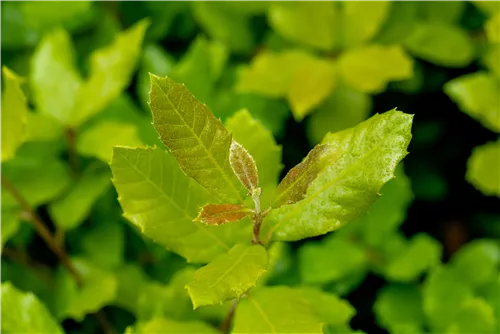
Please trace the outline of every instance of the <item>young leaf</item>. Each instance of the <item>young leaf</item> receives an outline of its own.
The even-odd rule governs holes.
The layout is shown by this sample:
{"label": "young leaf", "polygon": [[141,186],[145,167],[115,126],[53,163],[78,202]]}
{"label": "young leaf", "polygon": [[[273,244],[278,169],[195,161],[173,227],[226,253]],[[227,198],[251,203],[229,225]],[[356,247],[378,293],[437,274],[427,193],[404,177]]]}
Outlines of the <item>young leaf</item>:
{"label": "young leaf", "polygon": [[245,299],[240,301],[235,313],[233,333],[322,333],[323,321],[319,318],[310,302],[305,298],[301,290],[283,286],[262,288],[252,293]]}
{"label": "young leaf", "polygon": [[117,36],[113,43],[105,47],[94,52],[90,57],[90,75],[80,89],[76,98],[76,108],[71,118],[71,125],[76,127],[101,110],[118,97],[124,88],[128,85],[131,78],[140,54],[142,41],[146,30],[150,24],[148,20],[142,20]]}
{"label": "young leaf", "polygon": [[232,140],[231,135],[223,126],[220,120],[216,118],[206,106],[200,102],[188,91],[184,85],[178,84],[168,78],[161,78],[151,74],[150,106],[153,116],[153,124],[159,134],[161,139],[176,159],[184,172],[199,183],[215,197],[230,203],[237,202],[243,202],[242,187],[231,168],[229,162],[229,150]]}
{"label": "young leaf", "polygon": [[327,145],[317,145],[311,150],[303,161],[291,169],[277,187],[273,207],[279,207],[286,204],[292,204],[303,199],[310,184],[316,177],[319,172],[329,163],[333,163],[337,156],[334,151]]}
{"label": "young leaf", "polygon": [[26,99],[21,88],[21,84],[23,80],[5,66],[2,67],[3,84],[4,88],[2,93],[1,104],[1,122],[2,126],[1,137],[1,161],[3,162],[13,157],[18,149],[26,138],[27,123],[28,109]]}
{"label": "young leaf", "polygon": [[255,286],[258,279],[267,269],[268,262],[267,253],[264,247],[260,245],[251,245],[237,244],[226,254],[216,259],[204,267],[196,271],[192,281],[185,286],[191,298],[195,309],[200,306],[221,303],[224,301],[239,297],[250,289]]}
{"label": "young leaf", "polygon": [[201,222],[207,225],[217,225],[238,221],[250,215],[252,211],[243,205],[227,204],[205,204],[201,209],[198,215],[194,220]]}
{"label": "young leaf", "polygon": [[216,227],[208,227],[203,224],[191,222],[197,215],[201,206],[213,200],[197,182],[186,177],[173,157],[161,149],[141,148],[134,149],[119,147],[115,147],[111,167],[113,174],[113,182],[117,190],[124,215],[146,235],[165,247],[183,256],[190,262],[198,262],[205,263],[209,262],[218,255],[226,253],[233,245],[240,241],[248,240],[251,230],[251,224],[227,224]]}
{"label": "young leaf", "polygon": [[214,328],[202,322],[198,321],[193,321],[183,322],[175,321],[170,319],[162,318],[155,318],[151,320],[146,322],[140,322],[136,324],[132,327],[127,327],[125,334],[159,333],[170,334],[186,333],[199,334],[218,334],[221,332]]}
{"label": "young leaf", "polygon": [[281,159],[281,147],[276,142],[271,132],[264,127],[260,122],[252,117],[248,110],[242,109],[226,120],[225,126],[233,135],[234,140],[243,145],[254,159],[257,166],[259,183],[260,187],[264,189],[268,187],[272,188],[277,185],[279,175],[282,168]]}
{"label": "young leaf", "polygon": [[323,234],[336,229],[358,217],[378,199],[380,188],[393,177],[396,166],[407,153],[407,147],[411,138],[411,128],[413,116],[396,110],[392,110],[383,114],[375,116],[353,128],[325,137],[324,142],[333,148],[338,157],[334,163],[329,165],[322,171],[318,175],[307,189],[305,199],[290,205],[285,205],[277,209],[272,210],[263,223],[272,225],[266,236],[267,240],[272,236],[274,240],[292,241]]}
{"label": "young leaf", "polygon": [[340,76],[346,84],[357,90],[367,93],[375,93],[383,91],[390,81],[408,79],[413,76],[413,62],[412,58],[408,56],[400,46],[396,45],[388,46],[372,45],[368,45],[346,51],[338,58],[337,67]]}
{"label": "young leaf", "polygon": [[444,85],[444,92],[453,100],[458,104],[461,110],[480,122],[486,127],[491,130],[500,133],[500,120],[498,107],[500,104],[500,87],[498,79],[493,74],[483,71],[479,71],[474,73],[462,76],[454,79],[448,82]]}
{"label": "young leaf", "polygon": [[47,309],[32,292],[26,293],[18,290],[9,282],[1,283],[1,319],[1,329],[3,333],[65,333],[60,326],[53,318]]}
{"label": "young leaf", "polygon": [[252,194],[259,184],[257,167],[254,159],[244,147],[240,144],[233,140],[231,143],[229,154],[229,161],[232,169],[235,174],[250,194]]}

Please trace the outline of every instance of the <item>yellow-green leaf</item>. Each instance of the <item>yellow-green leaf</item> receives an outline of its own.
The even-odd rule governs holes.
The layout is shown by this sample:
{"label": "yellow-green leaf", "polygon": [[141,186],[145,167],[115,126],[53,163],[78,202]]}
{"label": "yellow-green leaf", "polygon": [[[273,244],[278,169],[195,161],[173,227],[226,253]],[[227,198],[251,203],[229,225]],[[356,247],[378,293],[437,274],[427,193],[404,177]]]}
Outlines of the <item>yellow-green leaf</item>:
{"label": "yellow-green leaf", "polygon": [[1,125],[2,129],[1,134],[1,162],[5,161],[13,157],[18,149],[24,141],[26,137],[28,109],[26,99],[21,88],[21,84],[23,80],[5,66],[2,66],[2,84],[4,88],[2,93],[1,104]]}
{"label": "yellow-green leaf", "polygon": [[127,327],[125,334],[159,333],[168,334],[190,333],[195,334],[219,334],[220,332],[216,329],[200,321],[192,321],[182,322],[164,318],[155,318],[146,322],[140,322],[131,327]]}
{"label": "yellow-green leaf", "polygon": [[248,221],[243,221],[237,224],[227,224],[215,227],[208,227],[200,223],[191,222],[197,215],[201,206],[213,200],[198,183],[190,179],[183,173],[174,157],[161,149],[115,147],[111,167],[113,174],[113,182],[117,190],[124,215],[146,235],[160,244],[184,257],[190,262],[196,262],[207,263],[220,254],[224,254],[235,244],[240,241],[249,241],[251,234],[251,226]]}
{"label": "yellow-green leaf", "polygon": [[64,333],[63,329],[59,325],[52,316],[47,309],[32,292],[23,292],[14,287],[10,282],[1,283],[1,319],[1,329],[3,333],[49,333],[53,334]]}
{"label": "yellow-green leaf", "polygon": [[500,43],[500,11],[497,13],[488,20],[485,25],[486,34],[489,42],[492,43]]}
{"label": "yellow-green leaf", "polygon": [[461,110],[480,122],[486,127],[500,134],[500,80],[490,73],[483,71],[479,71],[474,73],[462,76],[447,82],[444,86],[444,90],[447,95],[458,104]]}
{"label": "yellow-green leaf", "polygon": [[324,142],[334,149],[338,155],[338,159],[321,171],[308,188],[304,199],[291,205],[285,205],[270,212],[263,224],[271,225],[266,237],[267,241],[271,236],[275,240],[292,241],[323,234],[336,229],[355,219],[368,209],[378,199],[380,188],[394,176],[394,171],[397,165],[407,153],[407,147],[411,138],[411,128],[413,116],[396,110],[392,110],[383,114],[375,116],[353,128],[326,136]]}
{"label": "yellow-green leaf", "polygon": [[500,176],[498,172],[500,169],[500,139],[495,142],[491,142],[481,146],[474,148],[473,152],[467,163],[467,170],[465,178],[471,184],[486,195],[500,197]]}
{"label": "yellow-green leaf", "polygon": [[347,84],[353,88],[362,92],[369,93],[377,93],[383,91],[390,81],[394,81],[408,79],[413,76],[413,61],[404,51],[400,46],[396,45],[388,46],[372,45],[368,45],[346,51],[338,58],[337,68],[340,78]]}
{"label": "yellow-green leaf", "polygon": [[238,298],[243,294],[255,286],[257,281],[263,273],[267,270],[268,260],[267,253],[264,247],[260,245],[242,244],[237,244],[225,255],[219,257],[207,265],[196,271],[192,281],[185,286],[191,298],[195,310],[198,306],[217,304],[230,299]]}
{"label": "yellow-green leaf", "polygon": [[243,188],[233,172],[229,163],[229,150],[232,140],[231,135],[205,105],[198,101],[187,89],[184,85],[176,83],[168,78],[162,78],[151,74],[150,106],[153,116],[153,124],[159,134],[161,139],[176,159],[184,172],[199,183],[215,197],[230,203],[243,202]]}

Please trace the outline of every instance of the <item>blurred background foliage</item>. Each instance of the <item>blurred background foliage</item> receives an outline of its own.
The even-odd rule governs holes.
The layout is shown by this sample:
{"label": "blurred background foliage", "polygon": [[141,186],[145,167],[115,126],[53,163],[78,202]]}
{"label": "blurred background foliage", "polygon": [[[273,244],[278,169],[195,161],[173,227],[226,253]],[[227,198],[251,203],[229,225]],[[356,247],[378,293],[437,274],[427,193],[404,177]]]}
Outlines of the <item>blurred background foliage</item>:
{"label": "blurred background foliage", "polygon": [[[18,107],[24,121],[17,124],[2,111],[2,185],[6,178],[50,228],[60,246],[65,248],[85,284],[80,288],[29,223],[33,217],[3,185],[1,238],[2,332],[28,332],[109,333],[122,332],[137,321],[143,324],[128,331],[203,330],[195,325],[185,327],[180,321],[202,320],[216,327],[223,319],[227,306],[193,309],[184,288],[197,266],[142,237],[123,217],[111,179],[109,164],[113,145],[161,145],[153,128],[148,104],[149,72],[182,82],[222,120],[244,107],[270,130],[283,147],[284,176],[328,132],[348,128],[376,113],[396,108],[415,115],[410,153],[394,178],[382,190],[383,195],[364,217],[329,235],[290,244],[276,244],[267,284],[308,285],[339,295],[351,304],[332,303],[331,310],[342,315],[329,332],[406,333],[498,333],[500,324],[500,140],[500,2],[216,2],[1,2],[2,66],[2,110],[21,84],[29,108]],[[23,133],[22,142],[9,137],[9,133]],[[15,149],[9,152],[3,143],[10,143]]]}

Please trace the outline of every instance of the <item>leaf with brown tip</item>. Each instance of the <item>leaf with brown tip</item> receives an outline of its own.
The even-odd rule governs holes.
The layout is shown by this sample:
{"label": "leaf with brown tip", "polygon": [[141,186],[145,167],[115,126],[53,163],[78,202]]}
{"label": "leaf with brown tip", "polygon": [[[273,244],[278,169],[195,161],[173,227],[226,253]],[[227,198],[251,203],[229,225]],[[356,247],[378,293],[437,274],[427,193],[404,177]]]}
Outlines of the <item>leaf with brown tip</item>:
{"label": "leaf with brown tip", "polygon": [[228,204],[205,204],[201,209],[198,215],[193,221],[198,221],[207,225],[218,225],[238,221],[242,219],[251,214],[252,211],[242,205]]}

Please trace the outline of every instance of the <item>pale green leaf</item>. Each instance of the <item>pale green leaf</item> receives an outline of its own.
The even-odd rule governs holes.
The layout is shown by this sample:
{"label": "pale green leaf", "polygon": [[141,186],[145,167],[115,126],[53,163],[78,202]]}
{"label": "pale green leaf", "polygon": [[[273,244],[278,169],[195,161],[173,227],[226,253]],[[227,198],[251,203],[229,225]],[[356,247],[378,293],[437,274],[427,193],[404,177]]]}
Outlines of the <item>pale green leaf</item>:
{"label": "pale green leaf", "polygon": [[[37,110],[42,113],[51,116],[64,125],[70,124],[74,107],[76,102],[76,98],[81,86],[82,80],[78,72],[74,66],[74,51],[70,37],[66,31],[62,30],[54,30],[43,38],[37,47],[31,60],[30,79],[30,83],[34,101]],[[95,99],[94,95],[88,99]],[[104,69],[104,76],[107,69]]]}
{"label": "pale green leaf", "polygon": [[419,5],[420,16],[427,21],[434,21],[450,23],[457,23],[461,18],[466,7],[466,2],[462,1],[423,1],[418,3]]}
{"label": "pale green leaf", "polygon": [[334,4],[330,2],[273,2],[268,11],[268,20],[272,29],[291,41],[322,50],[329,50],[333,49],[336,43],[336,35],[335,37],[336,23],[339,15]]}
{"label": "pale green leaf", "polygon": [[1,226],[0,253],[2,252],[5,245],[8,240],[16,234],[20,227],[20,219],[18,210],[2,210],[1,217],[2,221]]}
{"label": "pale green leaf", "polygon": [[306,63],[292,76],[292,80],[288,91],[287,98],[291,106],[292,113],[296,121],[301,121],[307,115],[312,112],[314,108],[321,104],[326,97],[331,93],[334,88],[336,80],[333,63],[325,60],[318,59]]}
{"label": "pale green leaf", "polygon": [[248,191],[248,192],[252,197],[259,184],[258,173],[257,167],[254,159],[246,149],[240,144],[234,140],[230,144],[229,159],[230,165],[233,171],[242,184]]}
{"label": "pale green leaf", "polygon": [[309,287],[305,287],[301,289],[303,293],[303,297],[310,302],[310,303],[318,317],[325,323],[329,325],[343,325],[348,324],[351,319],[356,313],[355,308],[346,301],[341,299],[336,295],[324,292],[317,288]]}
{"label": "pale green leaf", "polygon": [[415,280],[417,279],[426,271],[441,263],[441,259],[442,247],[439,242],[430,237],[426,234],[416,234],[410,241],[407,247],[401,252],[389,263],[385,269],[385,274],[388,279],[396,281],[403,281],[403,282]]}
{"label": "pale green leaf", "polygon": [[422,292],[423,298],[423,309],[425,313],[427,321],[434,332],[444,332],[447,328],[460,312],[462,305],[473,298],[473,293],[470,287],[466,285],[456,273],[450,268],[442,267],[438,267],[429,274],[424,283]]}
{"label": "pale green leaf", "polygon": [[473,152],[468,161],[467,164],[466,180],[486,195],[500,197],[500,176],[498,172],[500,169],[500,140],[495,142],[490,142],[484,145],[474,148]]}
{"label": "pale green leaf", "polygon": [[440,66],[451,67],[464,67],[471,63],[475,55],[475,53],[471,39],[464,30],[457,26],[441,22],[420,22],[415,28],[411,34],[405,39],[404,44],[412,55]]}
{"label": "pale green leaf", "polygon": [[60,333],[65,333],[60,326],[52,317],[47,309],[32,292],[25,293],[18,290],[9,282],[1,284],[1,300],[2,308],[1,316],[2,320],[1,325],[1,329],[3,333],[49,333],[53,334]]}
{"label": "pale green leaf", "polygon": [[133,147],[142,145],[142,142],[138,135],[138,128],[132,124],[109,121],[102,121],[87,129],[80,134],[77,138],[76,149],[80,155],[90,157],[94,157],[104,162],[108,163],[111,161],[113,149],[114,146],[128,146]]}
{"label": "pale green leaf", "polygon": [[253,211],[243,205],[233,204],[205,204],[201,209],[198,215],[194,220],[201,222],[207,225],[218,225],[238,221],[250,215]]}
{"label": "pale green leaf", "polygon": [[281,159],[281,146],[277,145],[272,133],[268,130],[245,109],[237,112],[231,117],[226,120],[225,127],[232,133],[234,140],[243,145],[253,157],[257,166],[258,172],[259,183],[263,190],[264,197],[266,193],[266,188],[270,190],[276,186],[282,168]]}
{"label": "pale green leaf", "polygon": [[51,295],[51,308],[58,319],[65,319],[70,318],[81,322],[87,314],[96,312],[113,301],[116,295],[117,287],[118,283],[114,275],[96,267],[85,258],[72,258],[71,260],[77,272],[82,278],[82,287],[78,287],[73,277],[69,274],[65,268],[60,267],[56,274]]}
{"label": "pale green leaf", "polygon": [[174,334],[184,333],[203,334],[219,334],[220,332],[216,329],[202,322],[198,321],[181,322],[168,319],[164,318],[155,318],[151,320],[146,322],[140,322],[133,326],[126,329],[125,334],[157,333]]}
{"label": "pale green leaf", "polygon": [[192,281],[185,286],[191,298],[195,309],[200,306],[216,304],[231,299],[238,298],[243,294],[255,286],[258,279],[267,269],[268,262],[267,253],[264,247],[260,245],[251,245],[237,244],[225,255],[219,257],[212,262],[196,271]]}
{"label": "pale green leaf", "polygon": [[500,132],[500,80],[492,74],[483,71],[479,71],[474,73],[465,75],[454,79],[448,82],[444,86],[444,92],[453,100],[458,104],[461,110],[480,122],[489,129],[498,133]]}
{"label": "pale green leaf", "polygon": [[251,227],[248,221],[244,221],[237,224],[227,224],[216,227],[209,227],[191,221],[197,216],[200,207],[212,200],[203,188],[193,180],[189,179],[182,171],[174,158],[162,149],[139,148],[135,149],[115,147],[111,167],[113,174],[113,181],[118,193],[120,203],[126,217],[146,235],[160,244],[184,257],[190,262],[209,262],[218,255],[226,253],[237,242],[250,239]]}
{"label": "pale green leaf", "polygon": [[486,22],[485,25],[486,34],[489,42],[492,43],[500,43],[500,11],[499,11]]}
{"label": "pale green leaf", "polygon": [[380,115],[376,115],[353,128],[325,136],[324,142],[335,151],[338,158],[334,163],[322,170],[308,188],[304,199],[296,203],[272,210],[264,222],[272,226],[267,233],[267,241],[271,236],[275,240],[292,241],[324,234],[336,229],[360,216],[378,199],[381,187],[393,177],[395,168],[407,153],[407,147],[411,138],[411,128],[413,116],[396,110],[392,110]]}
{"label": "pale green leaf", "polygon": [[371,2],[355,1],[342,2],[342,12],[341,19],[342,23],[341,27],[342,37],[343,38],[342,43],[344,47],[352,47],[361,45],[364,43],[369,41],[377,32],[385,20],[390,9],[391,3],[390,1],[375,1]]}
{"label": "pale green leaf", "polygon": [[374,307],[377,323],[388,330],[392,333],[399,333],[401,328],[413,328],[419,332],[424,332],[423,327],[425,320],[424,314],[422,310],[422,298],[418,287],[414,285],[391,284],[386,286],[379,291],[377,297]]}
{"label": "pale green leaf", "polygon": [[85,171],[81,178],[69,189],[69,191],[56,201],[50,204],[48,210],[52,219],[58,227],[64,230],[69,230],[77,227],[87,218],[91,211],[93,205],[102,194],[108,189],[111,184],[111,176],[108,171],[97,171],[91,168]]}
{"label": "pale green leaf", "polygon": [[253,58],[249,66],[242,69],[239,76],[235,89],[239,92],[251,92],[273,97],[286,97],[292,84],[292,80],[301,69],[306,67],[312,63],[320,62],[328,64],[328,62],[320,60],[309,53],[305,51],[297,49],[291,49],[281,52],[263,51]]}
{"label": "pale green leaf", "polygon": [[458,252],[454,254],[451,263],[451,267],[456,271],[456,275],[472,287],[476,287],[481,285],[487,283],[489,279],[498,273],[500,261],[500,247],[492,240],[475,240],[461,247]]}
{"label": "pale green leaf", "polygon": [[47,114],[43,114],[39,112],[31,112],[27,114],[27,141],[48,141],[58,139],[62,136],[63,132],[63,128],[57,120]]}
{"label": "pale green leaf", "polygon": [[105,270],[112,270],[121,265],[124,260],[125,237],[125,233],[121,222],[115,222],[99,221],[96,225],[88,229],[82,238],[81,242],[83,254],[94,264]]}
{"label": "pale green leaf", "polygon": [[26,138],[28,109],[26,99],[21,88],[21,84],[24,80],[3,65],[2,70],[2,84],[3,88],[1,102],[1,125],[2,129],[1,134],[1,161],[3,162],[13,157]]}
{"label": "pale green leaf", "polygon": [[176,159],[184,172],[198,182],[214,196],[228,203],[243,202],[243,188],[231,168],[229,162],[229,148],[232,140],[231,135],[223,126],[220,120],[214,117],[210,110],[190,93],[183,84],[177,84],[169,78],[161,78],[151,74],[150,106],[153,116],[153,124],[160,135],[161,139]]}
{"label": "pale green leaf", "polygon": [[368,116],[371,110],[372,103],[369,95],[351,88],[345,85],[338,85],[331,94],[318,109],[308,119],[306,125],[306,129],[309,142],[314,145],[320,142],[326,133],[340,131],[354,126],[365,120]]}
{"label": "pale green leaf", "polygon": [[70,125],[75,127],[80,125],[89,118],[98,112],[103,110],[108,104],[119,96],[129,83],[140,55],[142,41],[146,30],[149,25],[149,20],[142,20],[125,31],[118,34],[113,42],[109,45],[92,53],[90,57],[90,72],[89,76],[80,89],[76,98],[76,104],[70,121]]}
{"label": "pale green leaf", "polygon": [[323,333],[322,328],[324,323],[317,315],[314,308],[308,300],[304,298],[301,290],[283,286],[273,287],[262,288],[252,293],[239,303],[234,316],[234,325],[232,333],[306,333],[310,334],[315,333]]}
{"label": "pale green leaf", "polygon": [[[298,252],[299,268],[302,280],[306,283],[317,284],[321,284],[340,280],[365,267],[368,263],[368,255],[366,250],[361,246],[350,241],[335,237],[318,243],[308,243],[301,247]],[[342,254],[342,256],[337,255]]]}
{"label": "pale green leaf", "polygon": [[367,93],[377,93],[383,91],[389,82],[399,80],[408,79],[413,76],[413,61],[400,46],[396,45],[387,46],[373,45],[369,45],[349,50],[341,54],[337,63],[337,69],[340,77],[346,84],[359,91]]}
{"label": "pale green leaf", "polygon": [[494,311],[491,306],[482,299],[478,298],[474,298],[465,302],[462,306],[454,321],[447,327],[447,333],[472,333],[491,334],[498,333],[498,321],[495,317]]}
{"label": "pale green leaf", "polygon": [[[39,158],[31,158],[19,157],[2,164],[2,173],[15,187],[27,201],[31,205],[35,207],[48,202],[60,195],[67,187],[70,183],[71,178],[66,164],[51,157]],[[2,208],[13,207],[18,205],[12,196],[2,187]]]}

